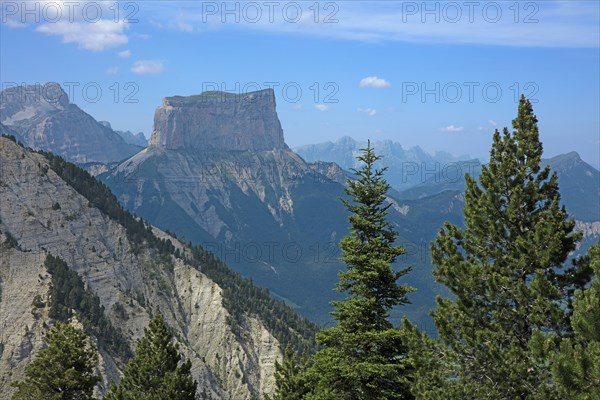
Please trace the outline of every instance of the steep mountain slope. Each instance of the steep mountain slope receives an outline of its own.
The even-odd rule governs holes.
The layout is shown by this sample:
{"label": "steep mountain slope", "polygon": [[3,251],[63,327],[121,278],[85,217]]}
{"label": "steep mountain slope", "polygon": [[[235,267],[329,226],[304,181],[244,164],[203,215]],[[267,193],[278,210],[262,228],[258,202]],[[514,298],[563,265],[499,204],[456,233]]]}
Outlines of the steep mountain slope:
{"label": "steep mountain slope", "polygon": [[346,214],[338,199],[343,193],[342,185],[324,174],[329,172],[335,180],[336,168],[310,166],[288,148],[283,139],[283,132],[276,113],[275,97],[271,89],[241,96],[212,92],[186,98],[178,97],[166,98],[155,114],[155,125],[149,147],[100,177],[113,191],[125,207],[162,228],[175,232],[186,240],[202,244],[246,276],[294,304],[306,315],[327,320],[328,302],[339,265],[335,258],[328,264],[321,263],[347,229]]}
{"label": "steep mountain slope", "polygon": [[577,152],[570,152],[570,153],[559,155],[550,159],[543,161],[543,164],[549,164],[552,170],[557,172],[559,185],[563,202],[567,207],[567,211],[577,219],[584,221],[600,221],[600,171],[583,161]]}
{"label": "steep mountain slope", "polygon": [[[56,284],[44,263],[48,254],[63,259],[69,269],[76,272],[92,299],[96,297],[106,318],[101,327],[93,325],[98,316],[88,320],[84,305],[75,305],[78,316],[95,336],[102,358],[100,369],[105,379],[99,390],[100,395],[105,391],[107,380],[117,378],[126,353],[111,345],[120,336],[130,348],[141,335],[153,312],[160,310],[173,330],[185,356],[193,361],[192,373],[199,383],[198,395],[210,395],[216,399],[248,399],[257,397],[273,388],[273,370],[275,361],[280,357],[280,347],[287,342],[302,348],[310,345],[315,328],[295,315],[291,310],[270,299],[268,293],[243,280],[202,249],[190,247],[125,212],[106,188],[82,170],[50,154],[31,153],[6,138],[0,138],[0,339],[0,399],[10,399],[10,381],[21,378],[24,368],[42,346],[41,338],[48,329],[50,304],[58,299],[48,296],[50,283]],[[107,320],[117,329],[107,331]]]}
{"label": "steep mountain slope", "polygon": [[[337,271],[345,267],[339,261],[339,241],[348,231],[347,214],[339,198],[344,196],[344,183],[349,174],[334,163],[320,162],[308,164],[285,145],[282,129],[277,117],[275,99],[271,89],[244,95],[211,92],[189,97],[170,97],[156,110],[154,128],[149,147],[99,177],[108,185],[125,207],[162,228],[176,233],[185,241],[199,243],[220,257],[242,274],[270,290],[273,295],[286,301],[299,312],[322,324],[329,324],[329,301],[340,297],[332,289],[337,281]],[[428,246],[445,220],[462,225],[462,190],[439,190],[423,198],[402,200],[394,190],[390,194],[390,219],[400,233],[399,241],[409,252],[398,261],[398,266],[413,265],[413,271],[404,278],[419,291],[410,294],[412,304],[399,308],[394,315],[397,323],[404,312],[418,325],[429,322],[428,312],[441,288],[432,280]],[[439,168],[440,172],[453,175],[452,187],[461,185],[463,172]],[[457,161],[454,166],[474,169],[469,161]],[[593,225],[580,226],[593,236],[598,233]]]}
{"label": "steep mountain slope", "polygon": [[[469,167],[469,164],[479,164],[479,160],[470,160],[467,155],[456,157],[446,152],[439,151],[429,155],[418,146],[405,150],[400,143],[389,140],[382,141],[373,141],[372,144],[377,154],[383,156],[387,167],[386,178],[395,190],[404,190],[424,182],[429,177],[433,175],[438,171],[444,171],[446,175],[454,175],[457,168],[463,169]],[[362,141],[358,141],[346,136],[341,138],[335,142],[327,142],[302,146],[293,149],[307,162],[316,162],[320,161],[333,162],[347,170],[358,167],[356,156],[360,153],[360,149],[366,147],[367,143]]]}
{"label": "steep mountain slope", "polygon": [[[586,221],[600,221],[600,172],[582,160],[576,152],[572,152],[565,154],[559,155],[549,159],[542,160],[542,167],[549,165],[552,171],[557,172],[562,201],[570,215],[577,220]],[[464,191],[465,187],[464,174],[460,174],[460,179],[449,179],[449,175],[442,172],[429,177],[424,183],[400,192],[397,196],[403,199],[419,199],[439,193],[445,190],[457,190]],[[471,170],[464,169],[464,172],[469,172],[473,176],[478,177],[481,170],[481,165],[474,165]]]}
{"label": "steep mountain slope", "polygon": [[36,149],[43,149],[65,157],[76,163],[97,162],[106,163],[123,160],[140,151],[143,147],[128,144],[116,133],[111,129],[101,124],[74,104],[70,104],[67,95],[58,83],[47,83],[42,85],[38,84],[11,87],[0,92],[0,123],[17,132],[20,136],[19,140],[29,147]]}

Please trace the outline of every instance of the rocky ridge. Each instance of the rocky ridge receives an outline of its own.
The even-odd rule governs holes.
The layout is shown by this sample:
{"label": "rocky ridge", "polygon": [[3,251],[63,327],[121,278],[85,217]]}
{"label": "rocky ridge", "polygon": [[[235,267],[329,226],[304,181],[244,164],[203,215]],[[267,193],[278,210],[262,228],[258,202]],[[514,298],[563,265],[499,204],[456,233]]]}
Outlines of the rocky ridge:
{"label": "rocky ridge", "polygon": [[[148,324],[152,310],[161,310],[170,326],[174,329],[184,355],[192,361],[192,372],[199,385],[199,394],[204,392],[216,399],[250,399],[272,391],[274,363],[280,356],[280,344],[257,317],[245,315],[241,334],[234,333],[227,321],[229,313],[223,306],[222,288],[181,258],[172,258],[173,270],[169,273],[156,259],[156,254],[149,248],[136,249],[128,238],[125,228],[100,212],[49,168],[47,161],[42,155],[29,152],[6,138],[0,138],[0,242],[0,343],[0,399],[10,399],[10,381],[21,378],[25,367],[42,346],[41,338],[47,330],[47,306],[37,309],[31,305],[34,295],[40,295],[47,305],[50,278],[42,264],[47,253],[59,256],[80,275],[86,286],[98,296],[110,319],[123,328],[126,338],[131,344],[143,334],[143,328]],[[116,360],[101,347],[102,360],[100,368],[106,381],[97,390],[102,394],[109,379],[118,379],[120,360]],[[155,235],[169,239],[184,256],[190,251],[180,241],[154,228]],[[115,312],[115,303],[124,306],[126,319]]]}
{"label": "rocky ridge", "polygon": [[97,162],[106,163],[120,161],[140,151],[143,147],[128,144],[116,133],[112,129],[101,124],[74,104],[70,103],[67,93],[56,83],[39,84],[10,87],[0,92],[0,123],[4,126],[17,132],[21,141],[28,147],[50,151],[76,163]]}

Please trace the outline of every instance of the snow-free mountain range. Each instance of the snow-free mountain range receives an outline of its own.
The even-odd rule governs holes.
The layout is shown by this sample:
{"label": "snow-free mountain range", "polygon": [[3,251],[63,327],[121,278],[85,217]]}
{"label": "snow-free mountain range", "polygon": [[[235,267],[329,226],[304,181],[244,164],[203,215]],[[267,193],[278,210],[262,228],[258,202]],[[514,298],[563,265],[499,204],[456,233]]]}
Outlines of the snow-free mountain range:
{"label": "snow-free mountain range", "polygon": [[[152,309],[161,308],[191,362],[200,388],[216,398],[248,399],[273,389],[273,364],[280,356],[280,331],[270,322],[280,310],[266,305],[264,315],[247,309],[231,324],[233,311],[224,305],[230,289],[204,273],[202,263],[192,260],[192,246],[200,245],[259,287],[268,288],[271,295],[322,326],[328,323],[337,275],[340,268],[338,242],[348,232],[347,213],[341,202],[349,169],[357,166],[354,156],[366,144],[347,137],[334,142],[306,146],[293,150],[286,145],[272,89],[240,95],[217,92],[163,98],[155,112],[153,130],[146,146],[144,135],[114,131],[109,122],[99,122],[70,101],[57,83],[9,88],[0,94],[0,132],[14,137],[25,149],[7,138],[0,141],[0,224],[2,247],[0,276],[0,392],[7,393],[12,371],[18,376],[40,347],[47,310],[31,311],[34,295],[46,296],[50,279],[42,264],[46,253],[62,257],[99,299],[109,319],[121,326],[129,343],[141,335]],[[417,147],[408,150],[392,141],[375,141],[374,146],[388,168],[387,177],[394,189],[390,192],[390,220],[400,234],[399,241],[408,251],[399,259],[398,268],[411,264],[414,270],[404,278],[418,290],[410,295],[411,304],[394,311],[395,322],[403,313],[426,330],[429,326],[428,312],[441,288],[432,278],[428,246],[445,220],[461,225],[465,171],[477,175],[482,165],[467,155],[456,157],[445,152],[427,153]],[[600,236],[600,172],[572,152],[545,160],[558,174],[563,203],[584,235],[578,255]],[[80,186],[53,170],[49,157],[25,148],[53,153],[85,168],[116,195],[114,204],[104,209],[85,197]],[[168,269],[156,262],[157,251],[150,237],[141,248],[130,239],[122,222],[109,216],[119,205],[151,224],[154,237],[170,241],[179,252],[162,258]],[[104,376],[119,377],[120,359],[101,347]],[[286,318],[282,326],[299,333],[302,318]],[[124,304],[127,320],[122,315],[115,303]]]}

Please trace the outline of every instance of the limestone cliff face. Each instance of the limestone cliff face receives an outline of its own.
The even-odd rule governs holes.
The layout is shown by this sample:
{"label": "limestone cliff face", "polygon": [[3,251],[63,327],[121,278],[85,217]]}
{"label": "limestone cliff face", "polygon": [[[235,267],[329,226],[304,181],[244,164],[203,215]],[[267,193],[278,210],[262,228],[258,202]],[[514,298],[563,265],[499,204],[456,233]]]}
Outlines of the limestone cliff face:
{"label": "limestone cliff face", "polygon": [[283,132],[277,114],[273,89],[267,89],[242,95],[220,92],[206,92],[196,96],[184,97],[178,96],[165,98],[161,107],[157,108],[154,118],[154,128],[149,144],[171,150],[224,151],[262,151],[287,148],[283,139]]}
{"label": "limestone cliff face", "polygon": [[58,83],[54,83],[19,86],[8,88],[0,93],[0,123],[18,133],[26,146],[53,152],[77,163],[96,162],[106,163],[120,161],[133,155],[143,148],[126,143],[120,136],[111,129],[101,124],[74,104],[70,104],[68,96]]}
{"label": "limestone cliff face", "polygon": [[[150,319],[150,310],[161,310],[174,332],[184,356],[192,361],[192,372],[199,385],[198,393],[206,392],[216,399],[250,399],[272,391],[274,384],[274,363],[280,356],[279,343],[258,318],[248,315],[243,318],[242,334],[233,333],[227,321],[229,314],[222,304],[222,289],[216,283],[181,259],[173,259],[174,270],[166,272],[156,260],[156,255],[150,248],[134,249],[123,227],[95,208],[88,205],[88,201],[48,168],[46,159],[41,155],[29,152],[5,138],[0,138],[0,304],[0,399],[9,399],[12,391],[9,382],[23,377],[24,368],[41,348],[43,335],[47,332],[48,306],[34,307],[31,302],[37,294],[47,303],[50,278],[43,265],[47,253],[60,257],[81,276],[86,286],[98,296],[113,324],[121,327],[132,346],[141,336]],[[105,392],[107,381],[119,378],[118,360],[114,359],[101,347],[102,360],[99,367],[105,380],[98,390],[99,395]],[[156,228],[153,233],[162,238],[169,238],[182,254],[189,254],[188,247]],[[115,312],[113,306],[118,303],[125,308],[125,314]],[[9,236],[15,239],[17,246],[6,243]]]}
{"label": "limestone cliff face", "polygon": [[309,165],[285,144],[272,89],[243,95],[211,92],[195,96],[166,98],[156,112],[153,133],[148,147],[99,177],[115,194],[124,207],[164,230],[168,230],[213,252],[236,270],[280,298],[289,299],[303,315],[311,315],[306,310],[316,303],[320,309],[329,311],[328,298],[312,303],[322,293],[329,293],[336,279],[337,265],[326,269],[319,278],[304,272],[324,254],[316,254],[325,244],[334,243],[347,228],[346,211],[338,198],[343,195],[343,172],[334,165]]}
{"label": "limestone cliff face", "polygon": [[[254,240],[270,240],[266,233],[278,230],[296,217],[293,192],[301,185],[313,184],[320,196],[326,182],[334,183],[325,170],[311,167],[285,144],[281,125],[277,115],[273,89],[268,89],[242,95],[220,92],[209,92],[187,97],[167,97],[156,111],[150,146],[100,177],[113,191],[125,207],[162,227],[179,233],[194,242],[211,241],[235,242],[250,237]],[[257,219],[262,230],[257,232]]]}

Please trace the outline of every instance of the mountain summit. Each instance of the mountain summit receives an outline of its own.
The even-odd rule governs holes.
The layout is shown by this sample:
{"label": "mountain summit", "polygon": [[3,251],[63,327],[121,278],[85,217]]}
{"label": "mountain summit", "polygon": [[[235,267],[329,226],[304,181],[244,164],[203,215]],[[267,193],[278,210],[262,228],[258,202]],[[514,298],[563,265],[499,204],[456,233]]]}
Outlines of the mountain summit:
{"label": "mountain summit", "polygon": [[75,104],[70,103],[68,95],[58,83],[50,82],[43,84],[25,85],[10,87],[0,92],[0,130],[4,133],[8,130],[14,131],[18,139],[29,147],[50,151],[76,163],[98,162],[105,163],[120,161],[140,151],[142,147],[128,144],[116,133],[112,129],[101,124]]}
{"label": "mountain summit", "polygon": [[163,98],[163,105],[158,107],[154,116],[154,128],[149,145],[171,150],[190,149],[204,151],[261,151],[287,148],[283,139],[283,131],[276,112],[275,96],[272,88],[244,94],[235,94],[223,92],[207,92],[189,97],[177,96]]}

